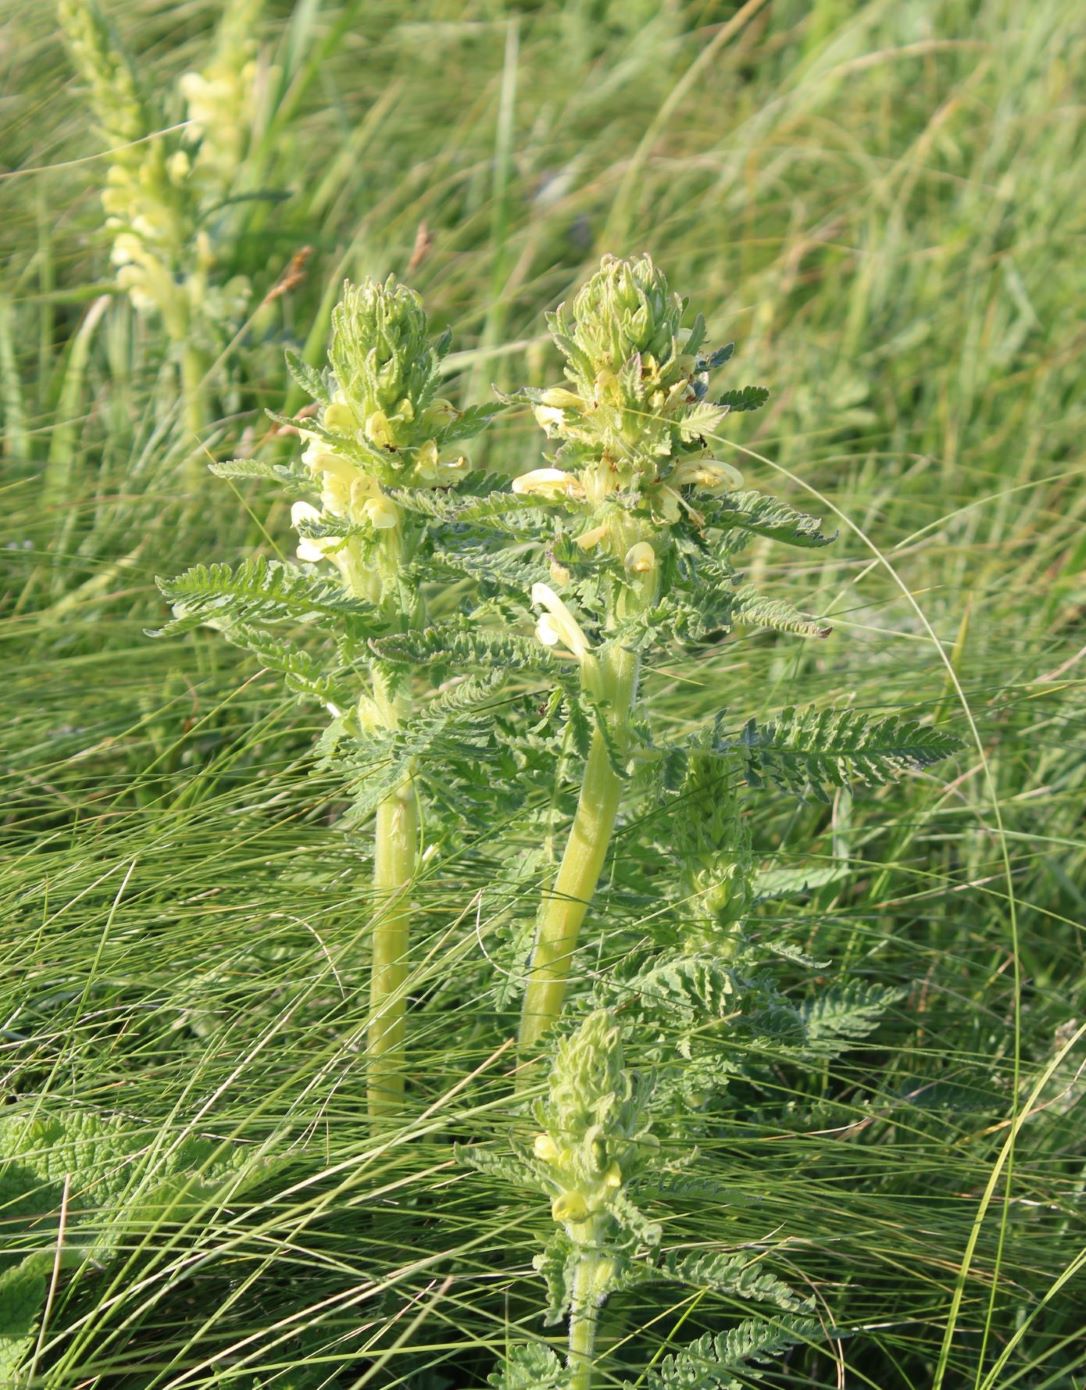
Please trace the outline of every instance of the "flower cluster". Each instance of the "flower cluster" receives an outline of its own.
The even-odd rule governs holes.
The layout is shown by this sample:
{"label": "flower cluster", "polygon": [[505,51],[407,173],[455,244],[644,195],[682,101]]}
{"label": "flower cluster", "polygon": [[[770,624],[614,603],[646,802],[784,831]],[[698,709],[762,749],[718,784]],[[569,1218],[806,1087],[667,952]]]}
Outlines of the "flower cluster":
{"label": "flower cluster", "polygon": [[215,51],[202,71],[186,72],[177,85],[186,105],[187,120],[186,143],[195,147],[192,161],[194,177],[202,190],[213,196],[224,197],[240,170],[256,117],[257,89],[256,43],[253,35],[264,0],[234,0],[222,14]]}
{"label": "flower cluster", "polygon": [[395,498],[395,490],[447,487],[468,473],[468,458],[447,444],[484,428],[486,412],[465,419],[448,401],[437,396],[440,362],[448,347],[448,336],[431,338],[428,318],[418,295],[391,276],[384,283],[372,280],[348,286],[333,313],[328,374],[315,418],[299,428],[307,442],[303,458],[320,493],[321,509],[297,502],[291,516],[303,539],[297,553],[302,561],[333,560],[352,593],[375,598],[380,590],[371,552],[378,533],[393,533],[404,525],[404,510]]}
{"label": "flower cluster", "polygon": [[[616,1228],[628,1228],[633,1210],[625,1189],[658,1145],[644,1123],[644,1097],[638,1094],[624,1066],[620,1030],[609,1011],[600,1010],[588,1015],[576,1033],[558,1043],[547,1098],[537,1113],[543,1130],[535,1136],[533,1150],[539,1178],[551,1198],[551,1215],[574,1245],[596,1247],[613,1236]],[[642,1221],[636,1223],[638,1234],[651,1238],[659,1232]]]}
{"label": "flower cluster", "polygon": [[[565,358],[567,386],[522,391],[548,437],[561,441],[550,466],[532,471],[513,481],[513,491],[594,510],[593,523],[578,539],[584,549],[600,546],[625,563],[630,530],[613,526],[605,502],[614,497],[650,515],[656,527],[680,518],[684,488],[716,490],[738,486],[742,478],[732,466],[709,457],[704,436],[716,430],[732,406],[706,401],[709,370],[725,359],[729,349],[705,357],[699,351],[706,334],[700,315],[688,329],[681,326],[686,302],[669,290],[666,278],[647,254],[630,260],[604,256],[600,269],[573,298],[548,317],[554,341]],[[639,552],[635,563],[650,564],[648,554]]]}
{"label": "flower cluster", "polygon": [[[88,88],[90,104],[112,156],[102,197],[107,229],[114,234],[111,255],[118,284],[140,314],[159,313],[172,342],[187,343],[198,323],[238,318],[248,300],[249,286],[245,277],[234,277],[221,286],[210,283],[216,257],[212,238],[205,224],[208,203],[221,202],[243,151],[240,117],[252,82],[253,64],[237,65],[237,44],[230,45],[205,75],[189,73],[179,82],[190,120],[185,140],[156,133],[169,123],[143,90],[129,58],[93,0],[60,0],[59,16],[77,72]],[[253,0],[237,0],[224,12],[223,29],[232,32],[253,7]],[[230,69],[228,99],[224,98],[224,65]],[[217,162],[216,177],[208,183],[208,162]]]}

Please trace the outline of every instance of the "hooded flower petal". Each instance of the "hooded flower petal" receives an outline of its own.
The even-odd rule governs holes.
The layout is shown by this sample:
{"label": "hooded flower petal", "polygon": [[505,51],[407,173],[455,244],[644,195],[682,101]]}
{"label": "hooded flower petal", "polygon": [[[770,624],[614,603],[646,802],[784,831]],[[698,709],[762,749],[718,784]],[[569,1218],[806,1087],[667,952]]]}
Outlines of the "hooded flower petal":
{"label": "hooded flower petal", "polygon": [[540,641],[549,646],[555,645],[560,641],[574,656],[583,661],[590,653],[590,645],[586,636],[569,609],[558,595],[547,584],[535,583],[531,591],[531,601],[546,610],[537,623],[537,635]]}
{"label": "hooded flower petal", "polygon": [[574,498],[584,498],[584,488],[576,476],[555,468],[540,468],[519,476],[512,481],[512,491],[519,495],[538,495],[552,497],[564,496]]}

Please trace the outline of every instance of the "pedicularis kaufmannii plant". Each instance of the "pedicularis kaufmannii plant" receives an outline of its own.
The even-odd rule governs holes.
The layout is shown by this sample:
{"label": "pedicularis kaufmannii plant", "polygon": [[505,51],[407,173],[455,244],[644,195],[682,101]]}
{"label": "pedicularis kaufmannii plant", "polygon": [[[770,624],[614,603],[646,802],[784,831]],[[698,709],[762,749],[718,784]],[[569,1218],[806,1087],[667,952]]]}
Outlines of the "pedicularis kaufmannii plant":
{"label": "pedicularis kaufmannii plant", "polygon": [[206,374],[230,327],[239,323],[251,295],[246,277],[221,273],[231,257],[241,175],[259,119],[254,33],[264,0],[227,0],[207,67],[181,76],[175,91],[161,98],[149,91],[95,0],[60,0],[58,14],[70,53],[110,156],[102,198],[117,284],[140,315],[160,321],[179,367],[186,424],[198,432],[209,420]]}
{"label": "pedicularis kaufmannii plant", "polygon": [[[301,566],[261,559],[196,568],[162,586],[176,613],[172,631],[208,622],[282,672],[294,691],[322,702],[333,717],[323,748],[358,776],[352,821],[373,815],[375,903],[367,1066],[370,1116],[379,1123],[403,1106],[410,896],[419,856],[419,783],[429,772],[428,799],[455,826],[452,799],[470,800],[476,815],[506,822],[511,800],[527,800],[544,753],[584,767],[563,850],[521,947],[518,934],[506,976],[523,980],[519,1074],[526,1092],[539,1050],[554,1048],[548,1098],[536,1103],[534,1140],[513,1142],[514,1156],[475,1145],[460,1156],[498,1182],[545,1192],[556,1230],[536,1264],[548,1281],[550,1320],[570,1319],[566,1358],[539,1343],[514,1348],[494,1382],[509,1390],[590,1390],[599,1315],[608,1296],[632,1283],[661,1278],[776,1309],[668,1355],[636,1384],[649,1390],[702,1390],[746,1375],[786,1346],[820,1334],[803,1298],[743,1253],[688,1254],[661,1248],[665,1225],[645,1213],[682,1166],[663,1154],[688,1152],[714,1101],[737,1075],[760,1086],[759,1048],[799,1061],[826,1060],[872,1029],[895,995],[873,987],[824,988],[815,1005],[799,1007],[777,993],[766,967],[774,953],[815,969],[816,961],[746,933],[748,913],[789,886],[757,866],[739,792],[769,782],[800,798],[922,767],[949,752],[953,741],[910,720],[829,709],[729,725],[723,711],[690,736],[674,739],[639,692],[642,666],[746,626],[823,638],[827,626],[745,584],[731,562],[756,537],[817,549],[832,540],[816,519],[749,488],[709,444],[729,413],[757,408],[768,393],[751,386],[710,397],[710,376],[733,349],[706,350],[703,319],[684,324],[685,306],[648,257],[604,260],[598,272],[549,322],[566,367],[565,385],[520,391],[556,449],[509,484],[473,475],[457,444],[487,425],[493,408],[458,410],[436,394],[446,339],[432,339],[418,296],[393,280],[347,288],[334,316],[327,372],[288,359],[318,413],[294,424],[305,443],[301,467],[242,460],[212,468],[230,477],[271,476],[300,497],[292,511]],[[651,941],[640,928],[611,970],[577,971],[579,939],[625,798],[644,824],[666,824],[658,858],[675,872],[655,881],[661,907]],[[511,670],[533,673],[552,690],[543,724],[494,709],[493,694]],[[480,777],[480,757],[503,758],[504,779]],[[572,983],[572,1011],[591,1010],[576,1029],[560,1026]],[[637,1053],[639,1081],[625,1067],[623,1034]],[[528,806],[523,824],[538,830],[541,808]],[[508,995],[507,979],[494,982],[498,1007]],[[426,595],[441,598],[431,622]]]}
{"label": "pedicularis kaufmannii plant", "polygon": [[[401,1109],[410,887],[418,854],[419,812],[414,756],[389,757],[414,703],[408,678],[366,645],[372,639],[407,633],[423,625],[428,523],[403,504],[421,492],[448,488],[463,478],[470,467],[457,443],[483,429],[494,409],[461,412],[437,395],[441,359],[448,350],[449,335],[434,339],[418,295],[391,279],[347,287],[333,314],[328,370],[322,375],[291,359],[296,379],[317,403],[317,413],[297,428],[305,443],[300,472],[242,460],[213,467],[223,477],[269,476],[319,498],[319,505],[297,499],[291,511],[302,567],[258,559],[230,566],[197,567],[162,587],[179,615],[170,630],[209,622],[284,674],[295,691],[321,700],[334,718],[325,744],[374,750],[386,773],[368,784],[354,805],[355,819],[372,812],[375,818],[373,882],[379,898],[372,938],[368,1089],[370,1114],[377,1118]],[[333,649],[322,659],[292,639],[269,636],[268,624],[296,622]],[[441,706],[440,699],[427,707],[431,717]]]}

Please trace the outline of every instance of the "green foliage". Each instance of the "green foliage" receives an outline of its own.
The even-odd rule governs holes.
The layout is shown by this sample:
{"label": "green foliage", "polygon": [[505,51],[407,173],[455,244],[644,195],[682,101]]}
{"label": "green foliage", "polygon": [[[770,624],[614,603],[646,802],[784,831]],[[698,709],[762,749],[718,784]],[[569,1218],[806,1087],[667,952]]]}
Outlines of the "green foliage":
{"label": "green foliage", "polygon": [[87,1112],[27,1114],[9,1112],[0,1117],[0,1224],[4,1231],[4,1250],[0,1258],[0,1365],[13,1388],[31,1346],[60,1243],[60,1267],[71,1272],[89,1264],[100,1269],[118,1252],[125,1235],[153,1230],[164,1222],[178,1224],[196,1219],[221,1206],[268,1172],[268,1165],[248,1150],[190,1136],[156,1151],[147,1149],[146,1135],[113,1117]]}
{"label": "green foliage", "polygon": [[805,615],[786,601],[765,598],[751,586],[744,586],[733,595],[731,606],[731,619],[733,623],[759,627],[803,637],[823,639],[830,635],[833,628]]}
{"label": "green foliage", "polygon": [[724,392],[718,399],[717,405],[727,407],[729,412],[740,412],[756,410],[763,406],[769,397],[769,392],[766,388],[755,386],[747,386],[742,388]]}
{"label": "green foliage", "polygon": [[958,740],[942,731],[899,716],[873,716],[858,710],[788,710],[775,720],[762,725],[750,720],[738,738],[728,740],[722,745],[727,751],[743,753],[746,779],[756,787],[768,781],[798,795],[828,801],[831,789],[856,784],[876,785],[934,764],[958,749]]}
{"label": "green foliage", "polygon": [[830,986],[821,990],[816,997],[802,1007],[801,1012],[806,1032],[807,1046],[815,1053],[836,1055],[852,1043],[863,1039],[877,1028],[888,1008],[903,997],[904,990],[852,981],[838,986]]}
{"label": "green foliage", "polygon": [[489,1375],[487,1383],[497,1390],[561,1390],[565,1377],[561,1363],[553,1351],[542,1343],[528,1343],[511,1348],[501,1371]]}
{"label": "green foliage", "polygon": [[370,604],[343,592],[342,585],[285,563],[256,556],[232,566],[225,563],[195,566],[173,579],[159,578],[159,588],[174,608],[176,617],[152,635],[177,634],[205,624],[227,628],[236,623],[273,622],[307,623],[333,636],[342,632],[357,638],[380,628]]}
{"label": "green foliage", "polygon": [[780,542],[803,548],[819,548],[836,540],[836,533],[824,533],[821,518],[799,512],[776,499],[751,490],[726,494],[708,499],[698,498],[697,509],[706,527],[726,531],[734,530],[767,537]]}
{"label": "green foliage", "polygon": [[825,1335],[819,1323],[809,1318],[787,1315],[780,1318],[745,1321],[727,1332],[718,1334],[707,1333],[680,1351],[666,1356],[649,1374],[644,1383],[653,1390],[716,1390],[716,1386],[737,1390],[743,1382],[733,1378],[731,1373],[742,1373],[746,1384],[763,1382],[767,1365],[792,1346],[821,1339]]}
{"label": "green foliage", "polygon": [[[430,565],[428,546],[522,545],[598,644],[608,590],[628,595],[621,530],[691,524],[691,550],[676,558],[653,537],[669,602],[618,628],[641,663],[613,849],[584,920],[563,1030],[591,1000],[617,1007],[629,1068],[655,1075],[652,1121],[662,1148],[636,1193],[673,1250],[735,1251],[817,1296],[825,1321],[859,1329],[838,1347],[794,1345],[766,1367],[769,1382],[953,1389],[1073,1382],[1080,1371],[1081,1041],[1056,1065],[1082,1014],[1083,757],[1080,413],[1082,262],[1077,245],[1084,123],[1072,87],[1085,58],[1077,6],[934,0],[932,6],[764,5],[720,34],[721,7],[542,3],[472,14],[367,4],[363,48],[350,4],[239,4],[235,61],[216,11],[105,3],[134,68],[162,158],[183,149],[209,190],[243,141],[228,197],[200,194],[214,312],[197,323],[210,452],[257,453],[236,492],[207,478],[178,412],[173,358],[192,342],[111,290],[110,242],[94,235],[107,167],[150,155],[157,142],[105,149],[80,76],[62,72],[46,6],[12,6],[4,132],[3,384],[5,688],[2,1035],[7,1099],[124,1116],[151,1151],[208,1102],[198,1127],[289,1155],[290,1174],[273,1194],[122,1240],[126,1264],[60,1270],[36,1372],[44,1390],[184,1379],[196,1390],[264,1390],[386,1382],[438,1390],[481,1384],[504,1349],[538,1335],[545,1297],[529,1263],[549,1220],[540,1194],[449,1167],[455,1139],[511,1154],[525,1121],[507,1044],[528,965],[538,894],[552,881],[596,723],[568,655],[508,675],[501,700],[471,708],[427,746],[412,909],[405,1120],[375,1141],[365,1113],[365,988],[374,916],[369,835],[338,831],[346,760],[310,778],[313,720],[213,631],[151,645],[139,633],[161,620],[152,574],[285,544],[286,520],[254,483],[322,505],[324,475],[289,458],[296,435],[264,430],[265,404],[290,419],[308,393],[283,372],[285,342],[321,373],[336,281],[408,266],[407,277],[466,351],[441,359],[439,392],[458,407],[498,385],[558,380],[541,315],[597,271],[587,244],[651,251],[711,329],[693,360],[670,476],[690,460],[714,477],[697,438],[747,480],[681,483],[654,508],[629,487],[611,496],[615,544],[577,545],[594,524],[590,500],[510,494],[508,477],[550,462],[518,411],[471,458],[490,472],[420,490],[388,484],[410,554],[396,591],[421,583],[427,626],[464,613],[531,643],[527,588],[493,581],[485,613],[471,575]],[[784,708],[848,706],[961,730],[967,706],[985,756],[831,805],[736,790],[736,816],[711,814],[742,775],[743,751],[728,750],[696,800],[687,777],[712,710],[728,706],[731,732]],[[648,1281],[605,1309],[592,1389],[645,1379],[666,1353],[775,1306],[725,1288]],[[784,477],[803,511],[831,497],[839,546],[787,552],[713,512],[720,488],[777,491]],[[670,959],[715,953],[736,980],[735,1016],[678,1015],[621,992],[622,978]],[[370,648],[341,661],[338,636],[284,620],[263,633],[304,650],[343,693],[339,748],[378,753],[355,708],[371,691]],[[731,641],[727,596],[748,582],[840,627],[836,642]],[[908,990],[864,1041],[801,1027],[859,979],[863,990]],[[772,382],[772,413],[733,414],[699,437],[729,382],[703,381],[739,335],[736,379]],[[400,699],[429,710],[434,681],[487,669],[382,664]],[[304,539],[371,541],[370,521],[325,515],[296,526]],[[194,129],[254,66],[255,110]],[[266,305],[259,301],[300,247],[314,246],[304,277]],[[456,463],[455,413],[433,419],[438,458]],[[748,547],[754,560],[725,583],[704,562]],[[529,1383],[568,1376],[558,1334]],[[236,275],[255,288],[247,307],[223,293]],[[927,641],[907,591],[946,646]],[[495,732],[475,758],[482,712]]]}
{"label": "green foliage", "polygon": [[812,1312],[814,1299],[801,1295],[766,1268],[764,1262],[744,1252],[719,1252],[695,1250],[683,1252],[665,1252],[658,1267],[663,1275],[687,1286],[710,1289],[719,1294],[774,1306],[786,1312]]}
{"label": "green foliage", "polygon": [[541,671],[551,668],[553,660],[548,649],[537,642],[511,634],[493,634],[476,630],[465,620],[427,627],[421,631],[394,634],[371,640],[371,648],[380,658],[403,662],[438,663],[456,668],[469,663],[498,671],[514,669]]}

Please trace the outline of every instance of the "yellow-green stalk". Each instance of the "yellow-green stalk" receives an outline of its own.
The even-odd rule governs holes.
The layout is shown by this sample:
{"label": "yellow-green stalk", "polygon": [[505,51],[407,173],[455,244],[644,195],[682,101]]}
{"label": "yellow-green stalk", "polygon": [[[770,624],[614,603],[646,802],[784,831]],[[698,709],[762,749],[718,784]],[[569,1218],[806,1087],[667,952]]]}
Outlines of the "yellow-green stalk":
{"label": "yellow-green stalk", "polygon": [[[582,692],[595,706],[598,722],[590,746],[576,811],[559,869],[541,904],[519,1032],[521,1052],[527,1055],[560,1014],[579,933],[605,861],[621,799],[620,761],[625,758],[638,684],[638,657],[623,634],[661,599],[672,559],[671,528],[689,508],[686,497],[692,488],[716,491],[736,484],[740,477],[732,467],[708,457],[703,437],[717,426],[729,409],[703,400],[710,361],[696,355],[705,333],[700,317],[689,329],[681,326],[685,305],[647,255],[628,260],[605,257],[597,274],[549,320],[555,342],[566,359],[567,386],[525,393],[547,435],[560,441],[552,466],[533,470],[513,481],[513,492],[566,508],[576,520],[575,546],[588,558],[603,562],[602,606],[592,615],[601,637],[594,648],[569,605],[550,585],[536,585],[532,597],[544,610],[536,631],[543,642],[564,647],[579,662]],[[556,565],[558,585],[566,578]]]}

